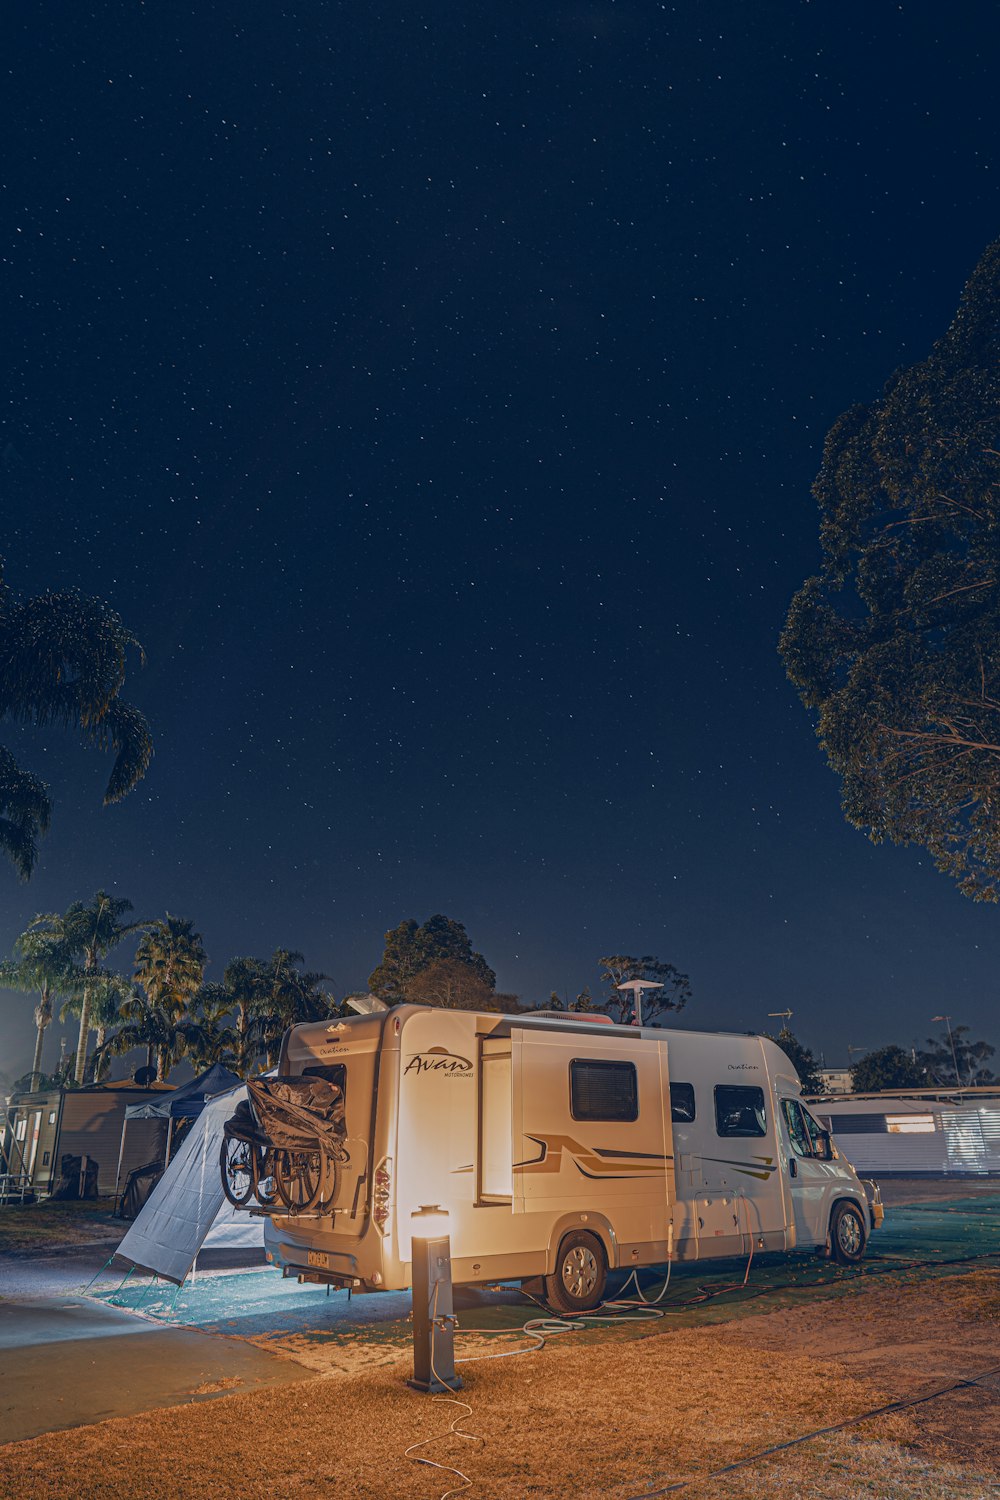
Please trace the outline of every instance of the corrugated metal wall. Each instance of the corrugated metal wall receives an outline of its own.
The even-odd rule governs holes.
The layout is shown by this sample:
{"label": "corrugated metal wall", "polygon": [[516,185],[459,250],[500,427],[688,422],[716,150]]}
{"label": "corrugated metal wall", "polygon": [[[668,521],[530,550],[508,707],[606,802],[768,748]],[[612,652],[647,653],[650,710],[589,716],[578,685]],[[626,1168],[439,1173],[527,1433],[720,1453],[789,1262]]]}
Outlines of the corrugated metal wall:
{"label": "corrugated metal wall", "polygon": [[[66,1093],[58,1150],[58,1155],[89,1155],[99,1163],[98,1189],[101,1196],[114,1193],[125,1107],[147,1096],[133,1091],[96,1092],[80,1091]],[[138,1119],[130,1122],[125,1136],[125,1152],[122,1168],[122,1184],[130,1170],[158,1158],[162,1160],[165,1148],[167,1121],[160,1119]]]}
{"label": "corrugated metal wall", "polygon": [[934,1114],[936,1129],[923,1133],[893,1133],[884,1128],[874,1131],[870,1114],[854,1116],[862,1128],[855,1132],[845,1127],[855,1121],[842,1113],[838,1129],[837,1112],[831,1108],[836,1146],[860,1173],[923,1173],[945,1175],[1000,1175],[1000,1106],[983,1105],[958,1108],[928,1107],[927,1112]]}

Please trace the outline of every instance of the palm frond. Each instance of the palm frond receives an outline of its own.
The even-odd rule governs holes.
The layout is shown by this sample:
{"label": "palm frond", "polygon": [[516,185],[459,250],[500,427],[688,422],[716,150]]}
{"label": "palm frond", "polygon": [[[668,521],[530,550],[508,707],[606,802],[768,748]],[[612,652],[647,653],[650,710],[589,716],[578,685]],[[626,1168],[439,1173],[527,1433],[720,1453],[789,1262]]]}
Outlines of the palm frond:
{"label": "palm frond", "polygon": [[37,857],[38,838],[49,827],[52,805],[45,784],[36,776],[21,769],[11,753],[0,745],[0,846],[11,860],[24,880],[29,879]]}

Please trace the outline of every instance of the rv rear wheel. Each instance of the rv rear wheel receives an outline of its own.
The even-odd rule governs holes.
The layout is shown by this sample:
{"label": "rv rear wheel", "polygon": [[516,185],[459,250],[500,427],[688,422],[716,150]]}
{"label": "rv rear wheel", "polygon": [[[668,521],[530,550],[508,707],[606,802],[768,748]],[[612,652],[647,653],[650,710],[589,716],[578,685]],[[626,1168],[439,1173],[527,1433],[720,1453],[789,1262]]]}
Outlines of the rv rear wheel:
{"label": "rv rear wheel", "polygon": [[560,1245],[554,1274],[545,1277],[545,1302],[553,1311],[573,1314],[586,1312],[600,1305],[605,1291],[608,1267],[604,1247],[597,1236],[587,1231],[575,1231],[564,1238]]}
{"label": "rv rear wheel", "polygon": [[863,1257],[866,1240],[866,1229],[860,1208],[851,1202],[841,1201],[835,1205],[831,1216],[830,1239],[832,1258],[842,1265],[854,1265],[859,1263]]}

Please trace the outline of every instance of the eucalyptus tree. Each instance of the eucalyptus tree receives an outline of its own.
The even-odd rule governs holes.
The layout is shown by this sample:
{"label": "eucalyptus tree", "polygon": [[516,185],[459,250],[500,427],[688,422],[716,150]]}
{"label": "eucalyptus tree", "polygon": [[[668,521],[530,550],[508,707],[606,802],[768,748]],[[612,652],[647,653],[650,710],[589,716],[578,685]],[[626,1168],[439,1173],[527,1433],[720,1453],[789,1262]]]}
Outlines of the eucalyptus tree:
{"label": "eucalyptus tree", "polygon": [[892,376],[877,400],[848,409],[829,431],[813,494],[820,508],[821,568],[794,597],[779,645],[786,671],[814,720],[818,740],[840,782],[844,816],[872,840],[921,845],[967,897],[996,901],[1000,895],[1000,453],[997,414],[1000,404],[1000,240],[987,249],[969,280],[952,324],[923,361]]}
{"label": "eucalyptus tree", "polygon": [[[599,959],[602,981],[606,987],[601,1008],[619,1022],[626,1022],[633,1012],[634,1002],[631,992],[619,990],[618,986],[630,980],[646,980],[660,987],[643,993],[642,1016],[645,1024],[654,1024],[666,1013],[682,1009],[691,997],[690,979],[672,963],[664,961],[653,955],[637,956],[618,954],[605,956]],[[588,1009],[581,994],[574,1009]]]}
{"label": "eucalyptus tree", "polygon": [[419,975],[436,963],[462,964],[491,994],[496,988],[496,976],[481,953],[474,951],[463,923],[442,914],[435,914],[419,925],[412,917],[385,933],[383,959],[368,978],[369,991],[391,1005],[404,1002],[408,988]]}
{"label": "eucalyptus tree", "polygon": [[29,928],[15,940],[14,957],[0,963],[0,987],[38,995],[34,1011],[36,1037],[29,1086],[32,1090],[38,1087],[42,1076],[41,1065],[45,1034],[53,1019],[55,1003],[81,994],[84,976],[66,945],[58,940]]}
{"label": "eucalyptus tree", "polygon": [[[14,724],[75,729],[87,743],[115,754],[104,797],[105,805],[122,800],[144,775],[152,755],[152,738],[145,716],[121,698],[129,651],[134,648],[143,656],[137,641],[107,604],[74,591],[50,592],[20,600],[6,583],[0,561],[0,719]],[[23,879],[29,879],[37,857],[38,839],[49,827],[52,805],[46,784],[20,766],[9,750],[0,746],[0,845]]]}
{"label": "eucalyptus tree", "polygon": [[[114,897],[103,891],[98,891],[89,903],[75,902],[63,913],[43,914],[35,918],[30,930],[46,935],[63,944],[83,969],[83,981],[78,1004],[80,1024],[74,1073],[75,1082],[80,1086],[84,1082],[89,1037],[92,1026],[92,1007],[118,988],[123,981],[102,968],[102,961],[131,934],[145,929],[151,924],[145,919],[129,922],[124,920],[133,909],[128,899]],[[107,1020],[103,1016],[98,1025],[107,1026]],[[70,1008],[76,1009],[76,1000],[70,1002]]]}

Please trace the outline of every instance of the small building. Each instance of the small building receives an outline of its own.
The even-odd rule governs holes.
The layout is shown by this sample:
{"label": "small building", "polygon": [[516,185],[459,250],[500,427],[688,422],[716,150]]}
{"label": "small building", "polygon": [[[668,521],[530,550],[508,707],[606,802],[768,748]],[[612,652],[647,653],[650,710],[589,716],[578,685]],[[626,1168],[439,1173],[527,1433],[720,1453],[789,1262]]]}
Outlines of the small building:
{"label": "small building", "polygon": [[984,1086],[957,1091],[906,1090],[813,1099],[810,1106],[822,1124],[832,1132],[837,1146],[860,1174],[1000,1177],[1000,1086]]}
{"label": "small building", "polygon": [[[28,1178],[33,1191],[39,1195],[51,1192],[59,1181],[61,1159],[65,1156],[86,1156],[97,1163],[99,1194],[109,1195],[114,1191],[126,1108],[174,1090],[172,1085],[155,1082],[143,1088],[130,1079],[72,1089],[58,1088],[15,1094],[8,1103],[0,1153],[0,1171]],[[161,1117],[136,1121],[129,1131],[126,1152],[121,1164],[123,1174],[164,1154],[168,1121]]]}
{"label": "small building", "polygon": [[824,1095],[833,1094],[850,1094],[852,1089],[850,1069],[822,1068],[818,1070]]}

